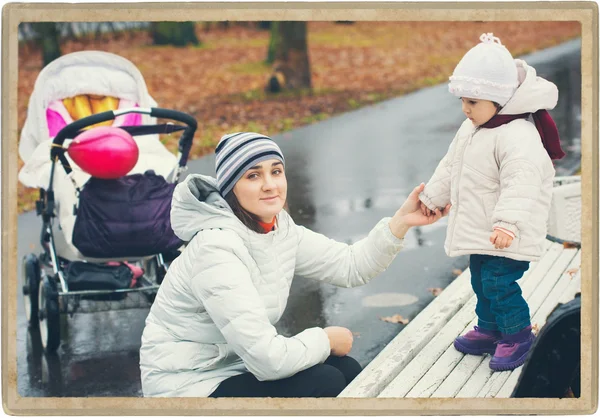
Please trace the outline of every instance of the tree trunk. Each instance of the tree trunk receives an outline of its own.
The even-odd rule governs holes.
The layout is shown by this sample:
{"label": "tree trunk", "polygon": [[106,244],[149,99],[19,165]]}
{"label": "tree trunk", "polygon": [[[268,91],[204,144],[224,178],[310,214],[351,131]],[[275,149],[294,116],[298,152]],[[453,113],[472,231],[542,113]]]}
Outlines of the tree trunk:
{"label": "tree trunk", "polygon": [[281,43],[281,37],[279,31],[279,22],[275,21],[271,23],[270,31],[271,33],[268,50],[266,62],[268,64],[273,64],[275,57],[276,51]]}
{"label": "tree trunk", "polygon": [[37,22],[32,24],[33,28],[36,33],[38,38],[41,42],[43,65],[45,66],[62,55],[61,54],[58,29],[55,22]]}
{"label": "tree trunk", "polygon": [[189,45],[187,44],[198,45],[200,43],[195,33],[195,22],[152,22],[150,28],[150,33],[152,37],[154,45],[172,45],[182,47]]}
{"label": "tree trunk", "polygon": [[267,89],[271,91],[278,91],[283,88],[288,89],[294,89],[311,88],[310,66],[309,61],[307,43],[307,22],[285,21],[287,22],[273,22],[271,26],[271,38],[267,60],[272,56],[273,62],[273,72],[268,82]]}

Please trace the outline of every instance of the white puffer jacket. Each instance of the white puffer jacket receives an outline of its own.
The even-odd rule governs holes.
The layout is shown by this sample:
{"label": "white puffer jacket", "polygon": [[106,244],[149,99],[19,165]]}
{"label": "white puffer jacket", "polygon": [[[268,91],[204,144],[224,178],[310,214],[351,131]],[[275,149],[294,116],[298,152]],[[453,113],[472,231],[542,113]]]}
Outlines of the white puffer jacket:
{"label": "white puffer jacket", "polygon": [[171,265],[157,295],[146,321],[140,352],[141,381],[144,396],[178,396],[205,397],[214,391],[220,382],[229,377],[250,371],[260,380],[275,380],[285,378],[324,361],[330,354],[329,340],[322,328],[310,328],[290,338],[279,335],[274,326],[285,310],[292,280],[295,274],[345,287],[361,286],[386,269],[403,246],[403,240],[396,238],[389,229],[389,218],[382,219],[366,237],[352,245],[339,243],[296,224],[284,210],[277,216],[278,228],[266,234],[254,233],[241,223],[218,192],[214,177],[191,175],[175,189],[171,215],[173,229],[180,238],[190,242],[184,251]]}
{"label": "white puffer jacket", "polygon": [[[467,119],[461,126],[452,142],[446,155],[439,164],[420,196],[421,201],[431,209],[452,203],[445,246],[446,253],[450,256],[477,254],[501,256],[524,261],[537,261],[541,255],[546,234],[555,170],[533,122],[525,119],[518,119],[492,129],[477,128]],[[540,109],[553,109],[558,101],[558,90],[554,84],[537,76],[534,68],[517,59],[520,85],[514,95],[499,113],[508,115],[534,112]],[[510,247],[503,249],[496,249],[489,239],[494,227],[503,227],[516,235]]]}

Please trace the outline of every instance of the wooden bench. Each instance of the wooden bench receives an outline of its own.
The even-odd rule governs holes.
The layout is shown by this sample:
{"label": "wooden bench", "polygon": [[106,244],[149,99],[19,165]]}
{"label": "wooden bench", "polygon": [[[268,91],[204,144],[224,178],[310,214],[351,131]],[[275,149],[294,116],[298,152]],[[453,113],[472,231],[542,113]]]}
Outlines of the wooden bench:
{"label": "wooden bench", "polygon": [[[355,398],[370,397],[388,398],[411,397],[421,398],[426,397],[510,397],[523,367],[508,372],[493,372],[489,367],[490,356],[465,355],[454,349],[453,342],[456,337],[466,332],[476,324],[475,308],[476,298],[470,286],[470,273],[467,269],[456,279],[402,330],[339,396]],[[562,244],[546,240],[543,257],[531,266],[519,282],[529,306],[533,325],[541,329],[550,313],[558,303],[569,302],[580,289],[580,264],[581,254],[579,248],[567,248]]]}

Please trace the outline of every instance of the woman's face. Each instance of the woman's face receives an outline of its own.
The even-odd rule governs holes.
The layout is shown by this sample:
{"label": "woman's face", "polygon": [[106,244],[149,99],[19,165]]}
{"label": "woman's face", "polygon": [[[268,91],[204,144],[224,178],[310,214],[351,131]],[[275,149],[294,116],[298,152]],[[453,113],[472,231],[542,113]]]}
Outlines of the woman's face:
{"label": "woman's face", "polygon": [[249,169],[245,173],[235,185],[233,191],[241,206],[247,211],[259,217],[261,221],[268,223],[280,212],[286,202],[287,192],[287,181],[285,176],[283,164],[278,159],[270,159],[259,163]]}
{"label": "woman's face", "polygon": [[490,120],[495,115],[497,111],[496,105],[492,101],[486,100],[481,100],[462,97],[462,108],[463,112],[471,121],[476,127],[484,124]]}

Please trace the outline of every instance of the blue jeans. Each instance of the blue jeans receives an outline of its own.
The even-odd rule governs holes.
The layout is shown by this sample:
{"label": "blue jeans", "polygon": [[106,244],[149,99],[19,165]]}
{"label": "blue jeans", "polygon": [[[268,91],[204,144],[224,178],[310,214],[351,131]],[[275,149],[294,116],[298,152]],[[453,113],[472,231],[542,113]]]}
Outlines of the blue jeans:
{"label": "blue jeans", "polygon": [[522,295],[521,289],[517,282],[529,268],[529,262],[515,260],[503,257],[473,254],[470,258],[471,284],[477,298],[476,313],[478,317],[478,326],[483,329],[495,331],[499,331],[503,334],[513,334],[523,329],[531,324],[529,308]]}

